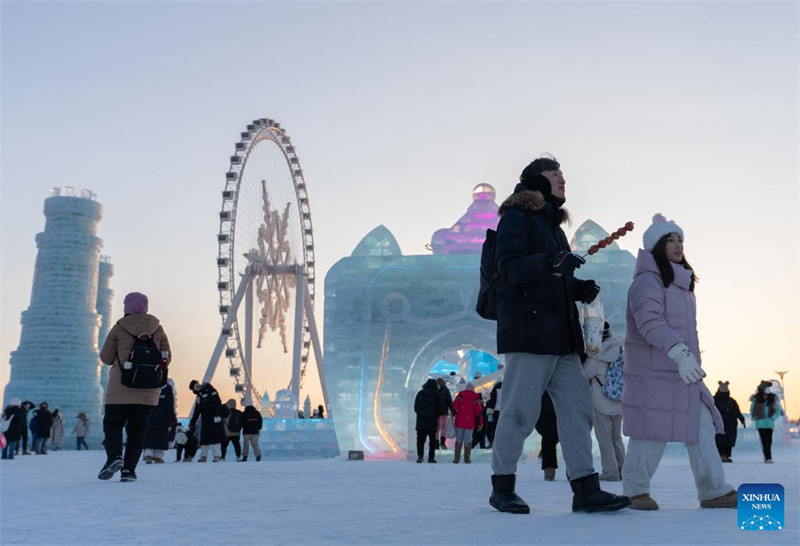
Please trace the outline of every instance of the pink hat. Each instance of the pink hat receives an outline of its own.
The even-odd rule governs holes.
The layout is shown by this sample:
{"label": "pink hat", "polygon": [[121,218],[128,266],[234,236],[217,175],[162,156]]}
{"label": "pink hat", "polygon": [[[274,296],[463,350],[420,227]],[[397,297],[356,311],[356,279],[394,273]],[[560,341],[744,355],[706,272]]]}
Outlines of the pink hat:
{"label": "pink hat", "polygon": [[138,292],[131,292],[124,297],[124,315],[133,314],[143,314],[148,312],[148,299],[145,294]]}

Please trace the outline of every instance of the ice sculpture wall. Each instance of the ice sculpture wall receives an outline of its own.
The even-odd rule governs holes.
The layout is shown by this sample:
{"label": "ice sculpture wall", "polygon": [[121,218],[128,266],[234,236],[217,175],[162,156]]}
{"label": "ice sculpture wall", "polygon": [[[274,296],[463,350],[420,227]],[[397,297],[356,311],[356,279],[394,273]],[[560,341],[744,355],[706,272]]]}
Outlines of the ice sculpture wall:
{"label": "ice sculpture wall", "polygon": [[[30,307],[22,313],[20,342],[17,350],[10,354],[10,380],[5,389],[4,401],[14,397],[39,403],[46,400],[52,409],[59,408],[68,433],[78,412],[85,412],[93,424],[92,432],[87,441],[94,447],[99,447],[102,436],[102,393],[97,343],[101,317],[96,311],[98,287],[99,257],[102,241],[97,235],[97,225],[102,216],[102,207],[95,199],[95,195],[86,189],[77,197],[71,188],[54,188],[44,203],[45,229],[36,236],[37,252]],[[64,447],[72,447],[71,443],[65,441]]]}
{"label": "ice sculpture wall", "polygon": [[[503,360],[496,352],[496,323],[479,318],[474,309],[478,288],[480,251],[486,227],[496,227],[497,219],[493,191],[482,185],[475,188],[471,208],[452,228],[437,231],[432,240],[434,255],[404,256],[392,234],[383,226],[377,227],[363,238],[351,255],[340,260],[329,271],[325,280],[324,348],[326,381],[340,450],[363,449],[373,457],[406,457],[409,450],[414,451],[414,426],[413,399],[430,372],[453,354],[484,353],[488,361]],[[614,326],[622,332],[627,287],[632,279],[634,261],[632,256],[614,245],[590,258],[580,271],[582,278],[594,277],[603,288],[602,294]],[[572,247],[585,248],[608,235],[593,222],[588,221],[577,231]],[[477,205],[476,195],[491,194],[491,198]],[[481,218],[480,214],[494,208],[492,215]]]}

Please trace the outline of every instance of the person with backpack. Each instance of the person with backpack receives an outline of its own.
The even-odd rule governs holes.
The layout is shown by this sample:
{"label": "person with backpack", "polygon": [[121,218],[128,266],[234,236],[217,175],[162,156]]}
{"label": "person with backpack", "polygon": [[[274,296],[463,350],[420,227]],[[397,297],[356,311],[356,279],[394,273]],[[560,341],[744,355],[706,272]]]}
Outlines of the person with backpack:
{"label": "person with backpack", "polygon": [[248,404],[245,408],[242,415],[243,421],[243,429],[244,443],[242,461],[246,462],[248,458],[250,445],[252,446],[257,462],[261,460],[261,451],[259,445],[260,432],[263,425],[263,417],[254,406]]}
{"label": "person with backpack", "polygon": [[765,463],[769,464],[773,463],[772,456],[772,439],[775,420],[783,414],[781,404],[775,394],[771,392],[772,384],[770,381],[762,380],[758,386],[755,394],[750,397],[751,403],[750,411],[751,419],[755,424],[755,426],[758,431]]}
{"label": "person with backpack", "polygon": [[438,390],[437,382],[434,378],[429,378],[415,397],[414,408],[416,416],[416,433],[417,463],[422,463],[424,459],[424,449],[426,437],[428,439],[429,449],[428,463],[436,463],[435,456],[435,451],[437,447],[437,436],[439,412],[444,405],[444,401]]}
{"label": "person with backpack", "polygon": [[497,275],[495,286],[498,354],[505,354],[502,418],[498,421],[493,447],[490,505],[502,512],[527,514],[531,509],[515,491],[517,465],[526,439],[532,433],[540,413],[542,395],[546,389],[553,400],[560,427],[560,441],[573,495],[571,508],[575,512],[617,511],[629,505],[630,499],[602,491],[593,465],[591,437],[592,417],[591,395],[580,365],[584,347],[576,302],[589,303],[597,297],[600,288],[594,281],[576,279],[574,272],[586,260],[572,252],[561,224],[569,219],[563,207],[565,203],[565,181],[558,161],[552,157],[540,157],[524,168],[515,191],[501,206],[494,250]]}
{"label": "person with backpack", "polygon": [[[602,481],[621,481],[622,471],[625,455],[625,450],[622,438],[622,403],[621,399],[622,389],[621,374],[609,375],[609,366],[617,361],[622,356],[622,340],[614,334],[608,322],[604,322],[601,345],[598,353],[587,357],[583,364],[584,374],[590,385],[594,410],[593,415],[594,429],[600,452],[602,472],[598,478]],[[619,385],[611,385],[616,380]]]}
{"label": "person with backpack", "polygon": [[241,462],[242,458],[240,438],[243,425],[243,419],[242,412],[236,408],[236,401],[230,398],[226,403],[230,414],[224,420],[226,437],[221,447],[221,456],[224,461],[226,458],[228,444],[233,444],[237,462]]}
{"label": "person with backpack", "polygon": [[462,445],[464,450],[464,464],[471,464],[471,456],[473,433],[474,429],[483,429],[481,396],[475,392],[474,384],[469,381],[463,391],[458,393],[453,403],[455,419],[455,432],[454,463],[460,463]]}
{"label": "person with backpack", "polygon": [[629,442],[623,469],[623,493],[632,497],[632,510],[658,510],[658,504],[650,495],[650,485],[668,442],[683,442],[687,450],[701,508],[737,508],[737,491],[726,481],[724,469],[715,445],[715,435],[724,431],[722,419],[703,380],[706,375],[701,366],[694,287],[698,278],[684,255],[684,232],[676,223],[657,213],[643,235],[643,247],[638,253],[633,281],[629,289],[626,314],[627,328],[624,350],[623,428]]}
{"label": "person with backpack", "polygon": [[73,428],[72,432],[76,437],[76,442],[77,450],[80,451],[82,447],[89,451],[89,447],[86,441],[86,437],[89,435],[91,428],[91,422],[85,413],[82,412],[77,415],[77,419]]}
{"label": "person with backpack", "polygon": [[193,379],[190,383],[190,388],[197,398],[190,417],[189,434],[194,436],[198,421],[200,425],[200,436],[199,441],[201,454],[197,462],[207,462],[209,450],[213,457],[212,462],[219,462],[221,458],[221,446],[226,437],[225,427],[223,421],[228,415],[228,406],[222,404],[217,390],[209,382],[201,383]]}
{"label": "person with backpack", "polygon": [[170,430],[176,424],[175,405],[175,395],[172,384],[169,382],[161,388],[158,403],[151,412],[148,419],[144,442],[144,459],[146,464],[157,463],[165,463],[165,452],[169,449],[170,437]]}
{"label": "person with backpack", "polygon": [[[166,371],[172,358],[168,338],[158,318],[148,313],[149,302],[145,293],[131,292],[124,297],[124,316],[116,322],[109,332],[100,354],[101,361],[110,367],[106,392],[103,424],[104,442],[107,459],[98,475],[100,480],[108,480],[121,469],[121,482],[137,481],[136,468],[142,452],[149,413],[158,405],[162,385],[149,388],[140,387],[138,382],[129,382],[130,372],[140,373],[139,377],[152,378],[154,357],[160,357],[161,374],[166,383]],[[123,456],[123,428],[126,433],[126,442]],[[135,386],[126,386],[123,382],[123,375],[126,382]]]}
{"label": "person with backpack", "polygon": [[716,435],[715,440],[722,463],[732,463],[732,449],[736,443],[739,421],[746,429],[746,424],[745,419],[741,412],[737,401],[730,396],[729,385],[728,381],[718,381],[718,389],[714,396],[714,401],[715,405],[722,417],[724,428],[724,433]]}

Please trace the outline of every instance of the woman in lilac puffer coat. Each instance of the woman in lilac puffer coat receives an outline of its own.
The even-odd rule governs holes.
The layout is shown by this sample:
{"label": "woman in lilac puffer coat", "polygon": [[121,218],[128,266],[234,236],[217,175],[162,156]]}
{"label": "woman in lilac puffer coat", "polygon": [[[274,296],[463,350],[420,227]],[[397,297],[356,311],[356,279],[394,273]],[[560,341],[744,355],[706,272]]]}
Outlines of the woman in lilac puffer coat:
{"label": "woman in lilac puffer coat", "polygon": [[683,253],[683,231],[678,225],[658,214],[644,234],[644,250],[639,250],[634,278],[628,294],[623,397],[623,431],[630,439],[623,469],[623,494],[632,498],[631,509],[654,510],[659,506],[650,496],[650,482],[658,467],[667,442],[683,442],[686,446],[702,508],[736,508],[738,494],[725,480],[723,467],[715,446],[715,434],[724,430],[721,417],[703,380],[705,373],[700,366],[694,290],[696,278]]}

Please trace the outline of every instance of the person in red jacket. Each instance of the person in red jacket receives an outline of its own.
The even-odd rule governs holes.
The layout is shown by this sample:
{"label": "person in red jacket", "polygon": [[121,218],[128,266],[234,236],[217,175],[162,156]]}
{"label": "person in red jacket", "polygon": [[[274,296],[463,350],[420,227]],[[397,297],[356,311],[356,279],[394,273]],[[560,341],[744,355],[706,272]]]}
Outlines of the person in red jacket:
{"label": "person in red jacket", "polygon": [[480,395],[475,392],[473,383],[467,383],[466,388],[457,394],[454,402],[456,437],[454,463],[460,463],[462,445],[464,449],[464,463],[471,463],[472,435],[477,423],[478,430],[483,428],[482,408],[480,399]]}

